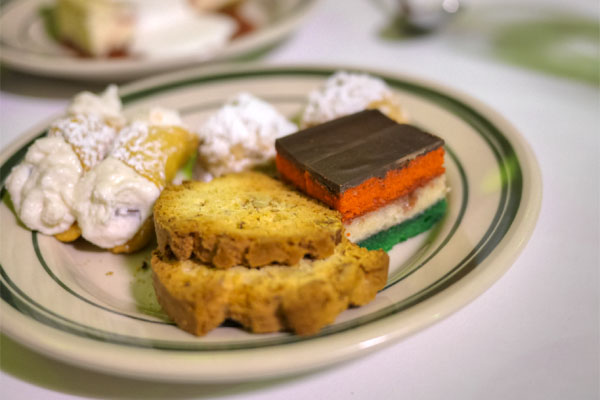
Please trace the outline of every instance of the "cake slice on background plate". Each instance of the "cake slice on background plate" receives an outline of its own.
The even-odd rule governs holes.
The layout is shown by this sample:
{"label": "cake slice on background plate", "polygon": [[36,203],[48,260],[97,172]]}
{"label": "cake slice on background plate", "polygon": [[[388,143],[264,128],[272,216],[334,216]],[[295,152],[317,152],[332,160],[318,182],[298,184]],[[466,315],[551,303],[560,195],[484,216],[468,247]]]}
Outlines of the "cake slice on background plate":
{"label": "cake slice on background plate", "polygon": [[209,56],[224,46],[238,30],[237,22],[233,18],[222,13],[212,12],[200,12],[187,0],[173,0],[166,2],[158,0],[57,0],[53,14],[53,30],[60,41],[76,50],[82,55],[97,58],[121,56],[167,57],[193,53],[199,59]]}
{"label": "cake slice on background plate", "polygon": [[85,55],[96,57],[105,57],[119,53],[123,53],[127,50],[133,39],[136,20],[133,4],[121,1],[111,0],[57,0],[54,16],[56,31],[60,40],[76,49]]}

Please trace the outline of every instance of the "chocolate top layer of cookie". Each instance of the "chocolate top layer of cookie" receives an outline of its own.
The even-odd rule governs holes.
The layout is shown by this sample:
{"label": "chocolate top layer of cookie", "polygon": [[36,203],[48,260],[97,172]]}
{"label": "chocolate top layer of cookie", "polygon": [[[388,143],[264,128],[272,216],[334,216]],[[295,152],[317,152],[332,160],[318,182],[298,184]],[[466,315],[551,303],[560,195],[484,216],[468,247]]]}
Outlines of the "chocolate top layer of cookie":
{"label": "chocolate top layer of cookie", "polygon": [[340,193],[372,177],[383,178],[388,171],[402,168],[409,160],[444,145],[442,139],[410,125],[397,123],[377,110],[366,110],[291,134],[276,141],[276,149],[280,155],[296,165],[298,169],[311,173],[314,178],[334,193]]}

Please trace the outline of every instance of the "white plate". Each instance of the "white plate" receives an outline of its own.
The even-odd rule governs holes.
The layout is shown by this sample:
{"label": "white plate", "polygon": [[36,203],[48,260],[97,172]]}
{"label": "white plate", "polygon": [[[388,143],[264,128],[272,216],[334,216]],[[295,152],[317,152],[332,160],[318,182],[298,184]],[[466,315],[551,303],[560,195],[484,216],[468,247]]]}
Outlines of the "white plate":
{"label": "white plate", "polygon": [[[13,0],[3,7],[0,16],[0,60],[10,67],[27,72],[46,76],[93,81],[121,81],[135,79],[155,73],[211,61],[229,60],[258,53],[282,41],[300,25],[318,0],[289,0],[281,1],[247,0],[256,3],[255,9],[268,22],[256,30],[231,41],[222,49],[210,55],[197,56],[193,54],[183,54],[166,58],[134,58],[94,59],[82,58],[57,43],[47,35],[40,9],[44,5],[53,4],[48,0]],[[276,4],[267,8],[260,4]]]}
{"label": "white plate", "polygon": [[[527,241],[535,225],[541,202],[541,179],[536,161],[523,138],[501,117],[478,102],[450,89],[406,77],[381,74],[398,94],[415,123],[445,139],[447,152],[446,165],[450,187],[447,215],[434,230],[398,245],[391,252],[391,271],[387,285],[371,304],[343,312],[334,323],[317,335],[305,338],[289,334],[249,334],[233,326],[223,326],[200,338],[187,334],[164,320],[151,290],[149,270],[141,268],[149,252],[128,256],[118,256],[99,251],[83,243],[61,244],[53,238],[33,233],[21,227],[5,201],[0,207],[2,234],[0,249],[2,308],[2,330],[18,341],[48,355],[82,366],[114,374],[171,381],[237,381],[279,376],[321,367],[358,356],[426,327],[460,308],[490,287],[511,265]],[[204,72],[192,70],[147,80],[124,87],[121,94],[129,114],[151,103],[178,108],[192,125],[221,105],[228,96],[243,90],[251,92],[272,103],[289,116],[296,115],[302,108],[308,91],[321,83],[335,68],[311,67],[264,67],[257,66]],[[0,156],[2,178],[21,159],[28,145],[44,133],[45,125],[24,135]]]}

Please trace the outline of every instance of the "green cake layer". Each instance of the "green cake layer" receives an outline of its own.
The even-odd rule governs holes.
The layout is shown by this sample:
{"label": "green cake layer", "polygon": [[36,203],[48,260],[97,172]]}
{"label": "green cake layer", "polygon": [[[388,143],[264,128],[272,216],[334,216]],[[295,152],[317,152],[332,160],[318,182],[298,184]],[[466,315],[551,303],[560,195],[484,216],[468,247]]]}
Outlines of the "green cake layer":
{"label": "green cake layer", "polygon": [[361,246],[370,250],[383,249],[385,252],[391,250],[396,244],[404,241],[428,230],[445,215],[447,207],[447,200],[444,198],[433,205],[417,216],[376,234],[358,243]]}

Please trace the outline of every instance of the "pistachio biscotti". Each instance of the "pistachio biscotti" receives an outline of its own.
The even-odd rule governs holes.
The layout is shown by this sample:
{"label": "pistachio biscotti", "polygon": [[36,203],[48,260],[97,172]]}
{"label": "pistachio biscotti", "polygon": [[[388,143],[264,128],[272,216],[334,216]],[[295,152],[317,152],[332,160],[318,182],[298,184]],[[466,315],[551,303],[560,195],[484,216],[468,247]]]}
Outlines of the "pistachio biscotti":
{"label": "pistachio biscotti", "polygon": [[190,260],[178,260],[157,250],[153,253],[152,264],[154,286],[160,304],[181,329],[196,335],[204,335],[227,319],[235,320],[251,332],[262,333],[289,330],[301,335],[315,334],[324,326],[333,322],[339,313],[351,306],[360,306],[372,301],[377,292],[384,287],[387,278],[389,259],[384,251],[369,251],[343,239],[328,258],[319,260],[303,259],[294,267],[278,265],[250,268],[239,266],[228,269],[219,269]]}
{"label": "pistachio biscotti", "polygon": [[193,259],[218,268],[229,268],[239,265],[250,267],[258,267],[275,263],[295,266],[304,256],[319,260],[330,256],[341,239],[343,227],[338,213],[299,193],[279,181],[257,172],[244,172],[220,177],[208,183],[198,182],[185,182],[181,185],[168,187],[163,191],[154,208],[154,218],[159,252],[179,260]]}

